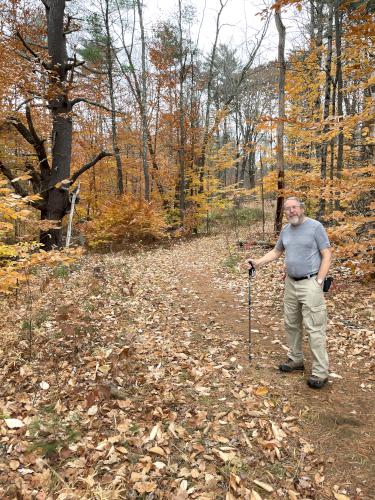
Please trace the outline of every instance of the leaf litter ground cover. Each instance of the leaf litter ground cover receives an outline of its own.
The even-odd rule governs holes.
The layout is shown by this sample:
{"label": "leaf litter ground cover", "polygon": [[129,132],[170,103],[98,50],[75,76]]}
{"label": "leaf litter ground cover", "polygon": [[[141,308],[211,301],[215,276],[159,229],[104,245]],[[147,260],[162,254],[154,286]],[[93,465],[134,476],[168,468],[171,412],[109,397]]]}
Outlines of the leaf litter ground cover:
{"label": "leaf litter ground cover", "polygon": [[[275,368],[286,356],[282,320],[282,262],[261,270],[253,281],[254,359],[250,364],[247,355],[247,274],[244,253],[228,245],[228,238],[211,236],[147,251],[90,256],[81,260],[69,274],[35,276],[31,303],[23,294],[4,305],[1,368],[2,380],[0,462],[0,491],[3,498],[197,498],[202,499],[231,498],[334,498],[341,499],[370,498],[375,489],[373,464],[374,440],[374,340],[371,287],[352,278],[338,266],[334,271],[336,288],[327,298],[330,317],[328,344],[331,358],[330,384],[320,392],[306,387],[306,373],[283,375]],[[254,244],[251,255],[261,255],[265,250]],[[22,328],[31,318],[32,332]],[[228,259],[228,249],[237,259]],[[29,359],[30,341],[33,355]]]}

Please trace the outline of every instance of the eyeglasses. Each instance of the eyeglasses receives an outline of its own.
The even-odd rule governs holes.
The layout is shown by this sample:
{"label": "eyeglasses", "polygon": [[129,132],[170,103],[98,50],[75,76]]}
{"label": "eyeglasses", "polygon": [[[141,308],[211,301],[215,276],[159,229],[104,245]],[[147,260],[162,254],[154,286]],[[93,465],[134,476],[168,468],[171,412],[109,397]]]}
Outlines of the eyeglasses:
{"label": "eyeglasses", "polygon": [[298,206],[291,206],[293,207],[288,207],[284,208],[284,212],[289,212],[296,209],[300,209],[302,207]]}

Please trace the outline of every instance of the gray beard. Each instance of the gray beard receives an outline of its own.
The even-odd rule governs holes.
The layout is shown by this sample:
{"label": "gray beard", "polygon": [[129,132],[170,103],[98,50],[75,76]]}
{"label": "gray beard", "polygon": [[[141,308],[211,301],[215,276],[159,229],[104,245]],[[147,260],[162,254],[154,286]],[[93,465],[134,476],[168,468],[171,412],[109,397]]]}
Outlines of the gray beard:
{"label": "gray beard", "polygon": [[304,220],[304,216],[298,217],[299,216],[295,216],[294,218],[293,216],[293,219],[297,219],[296,221],[292,221],[290,218],[289,222],[291,225],[296,226],[300,225]]}

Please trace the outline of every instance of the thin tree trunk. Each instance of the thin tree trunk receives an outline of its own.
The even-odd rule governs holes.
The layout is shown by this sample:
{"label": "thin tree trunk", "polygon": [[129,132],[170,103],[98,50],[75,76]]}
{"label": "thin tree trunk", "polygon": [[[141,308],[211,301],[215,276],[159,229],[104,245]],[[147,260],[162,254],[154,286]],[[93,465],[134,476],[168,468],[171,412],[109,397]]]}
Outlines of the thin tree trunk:
{"label": "thin tree trunk", "polygon": [[199,157],[197,160],[197,164],[199,168],[199,193],[203,193],[204,189],[203,179],[204,181],[204,169],[206,157],[206,151],[209,138],[209,134],[210,112],[212,99],[211,88],[212,90],[213,73],[220,28],[220,18],[223,10],[227,2],[227,0],[223,3],[223,0],[220,0],[220,7],[216,19],[216,23],[215,38],[211,53],[208,75],[207,88],[207,97],[203,130],[203,138],[201,150]]}
{"label": "thin tree trunk", "polygon": [[278,86],[278,112],[277,135],[277,170],[278,174],[277,185],[278,190],[274,229],[276,233],[280,233],[282,226],[285,180],[284,177],[284,132],[285,110],[285,74],[286,70],[285,57],[285,44],[286,30],[281,18],[280,9],[276,9],[275,14],[275,19],[279,37],[278,50],[279,79]]}
{"label": "thin tree trunk", "polygon": [[[142,142],[143,146],[146,143],[150,158],[153,172],[156,178],[156,184],[160,195],[163,196],[165,191],[158,177],[157,178],[159,169],[156,158],[154,146],[151,133],[149,128],[147,116],[147,101],[144,103],[144,96],[143,81],[139,82],[135,67],[133,61],[132,54],[126,43],[124,29],[125,23],[122,19],[119,2],[116,2],[121,26],[122,36],[121,34],[123,48],[125,52],[129,67],[126,71],[116,53],[115,55],[123,75],[127,81],[138,106],[141,117],[142,127]],[[149,170],[147,164],[145,179],[145,186],[148,182],[148,188],[150,192],[150,179]],[[147,159],[147,151],[142,150],[142,157]],[[137,4],[139,7],[142,15],[142,8],[139,0],[137,0]],[[143,76],[146,77],[146,72],[142,71],[141,80]],[[143,16],[142,18],[142,28],[143,26]],[[143,41],[144,39],[144,29],[143,32]]]}
{"label": "thin tree trunk", "polygon": [[[332,212],[334,205],[334,193],[333,186],[334,176],[335,150],[336,138],[333,137],[330,141],[330,164],[329,175],[330,183],[329,206],[329,212]],[[337,80],[335,79],[332,86],[332,116],[336,116],[336,98]]]}
{"label": "thin tree trunk", "polygon": [[260,177],[261,184],[260,182],[261,191],[261,195],[262,215],[262,239],[264,242],[265,236],[265,215],[264,196],[264,189],[263,178],[264,174],[263,165],[262,155],[260,155]]}
{"label": "thin tree trunk", "polygon": [[142,66],[141,79],[141,97],[143,113],[142,114],[142,159],[145,189],[145,199],[150,201],[150,179],[147,155],[148,147],[148,136],[147,113],[148,106],[147,105],[147,86],[146,63],[146,52],[145,35],[143,21],[143,14],[141,0],[137,0],[137,6],[139,18],[141,41],[141,62]]}
{"label": "thin tree trunk", "polygon": [[123,182],[123,177],[122,164],[119,147],[118,146],[116,117],[116,105],[114,96],[113,73],[113,67],[112,48],[109,21],[109,0],[105,0],[105,16],[106,42],[106,52],[109,94],[111,105],[111,117],[112,139],[112,145],[116,161],[117,179],[117,191],[119,195],[123,195],[124,191]]}
{"label": "thin tree trunk", "polygon": [[[322,68],[322,59],[323,37],[323,29],[324,25],[323,20],[323,12],[324,2],[321,0],[310,0],[311,16],[311,41],[314,42],[315,48],[317,55],[317,72],[320,72]],[[314,117],[317,123],[320,122],[321,116],[321,90],[319,86],[314,106]],[[321,159],[321,145],[319,141],[315,145],[316,156],[318,161]]]}
{"label": "thin tree trunk", "polygon": [[[337,95],[337,113],[340,123],[343,119],[343,92],[342,59],[341,43],[342,35],[342,19],[343,15],[340,11],[341,0],[336,0],[335,7],[335,30],[336,52],[336,73]],[[336,176],[338,180],[341,180],[343,167],[344,155],[344,136],[342,127],[340,127],[338,138],[337,153],[337,157]],[[340,192],[337,188],[335,195],[335,208],[340,210]]]}
{"label": "thin tree trunk", "polygon": [[[331,100],[331,88],[332,78],[331,74],[332,56],[332,39],[333,9],[333,0],[329,2],[328,24],[327,29],[327,53],[325,65],[325,88],[324,93],[323,116],[323,137],[329,132],[329,125],[327,121],[329,115]],[[320,174],[322,191],[324,191],[327,173],[327,163],[328,141],[324,138],[321,149],[321,159]],[[326,202],[324,193],[321,193],[319,204],[318,218],[322,218],[324,216],[326,209]]]}
{"label": "thin tree trunk", "polygon": [[179,22],[178,26],[179,30],[179,62],[180,66],[179,77],[179,92],[178,96],[179,102],[178,101],[179,109],[179,148],[178,152],[179,164],[179,178],[178,182],[179,198],[180,220],[182,226],[184,225],[185,211],[185,149],[186,139],[185,122],[184,99],[185,62],[187,58],[184,58],[183,49],[182,15],[182,9],[181,0],[178,1],[179,12]]}

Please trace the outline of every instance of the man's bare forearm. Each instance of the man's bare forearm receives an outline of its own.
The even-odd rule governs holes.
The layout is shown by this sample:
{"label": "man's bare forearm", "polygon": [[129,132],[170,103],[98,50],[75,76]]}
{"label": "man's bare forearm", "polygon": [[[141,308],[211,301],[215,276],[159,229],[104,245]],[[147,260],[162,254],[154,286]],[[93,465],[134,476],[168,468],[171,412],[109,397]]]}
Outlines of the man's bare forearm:
{"label": "man's bare forearm", "polygon": [[251,259],[253,258],[248,259],[254,266],[255,267],[260,267],[273,261],[278,259],[282,254],[282,251],[278,250],[275,248],[269,252],[267,253],[262,257],[258,259]]}
{"label": "man's bare forearm", "polygon": [[321,264],[319,270],[318,274],[317,279],[323,280],[327,276],[332,259],[331,253],[330,250],[325,252],[322,256]]}

